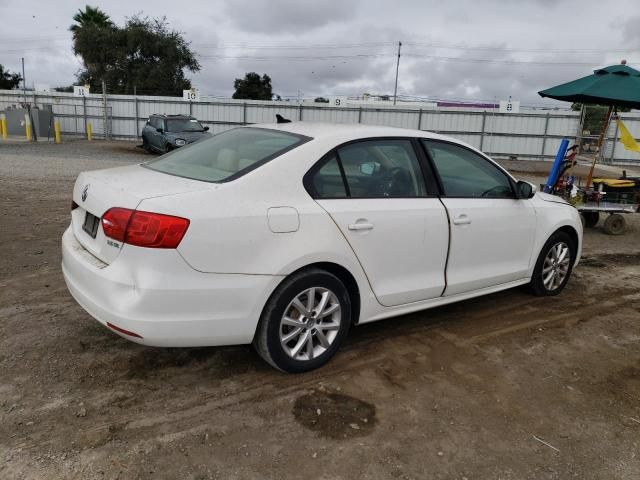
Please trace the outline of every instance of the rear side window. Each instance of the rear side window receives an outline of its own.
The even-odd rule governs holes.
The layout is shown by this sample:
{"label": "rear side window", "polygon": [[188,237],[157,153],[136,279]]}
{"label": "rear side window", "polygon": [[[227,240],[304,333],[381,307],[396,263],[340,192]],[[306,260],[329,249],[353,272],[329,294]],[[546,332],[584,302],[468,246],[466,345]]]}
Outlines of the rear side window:
{"label": "rear side window", "polygon": [[320,198],[344,198],[347,196],[344,182],[338,162],[337,158],[334,154],[316,173],[312,178],[313,188],[314,190]]}
{"label": "rear side window", "polygon": [[512,186],[506,174],[482,156],[466,148],[453,144],[434,141],[422,140],[433,162],[439,176],[446,196],[452,197],[475,198],[514,198]]}
{"label": "rear side window", "polygon": [[338,149],[328,161],[314,173],[311,179],[312,194],[317,198],[404,198],[421,197],[426,195],[425,183],[421,168],[410,140],[400,139],[382,139],[378,140],[369,140],[352,143]]}
{"label": "rear side window", "polygon": [[209,182],[222,182],[232,180],[278,156],[310,140],[309,137],[273,130],[257,128],[237,128],[219,134],[207,139],[176,150],[144,165],[150,169],[169,174]]}

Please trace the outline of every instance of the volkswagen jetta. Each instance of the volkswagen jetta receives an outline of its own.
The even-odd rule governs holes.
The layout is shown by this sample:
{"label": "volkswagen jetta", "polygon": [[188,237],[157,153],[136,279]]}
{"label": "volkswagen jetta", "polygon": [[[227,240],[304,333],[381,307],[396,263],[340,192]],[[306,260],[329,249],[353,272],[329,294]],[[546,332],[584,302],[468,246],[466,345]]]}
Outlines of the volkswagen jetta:
{"label": "volkswagen jetta", "polygon": [[537,296],[557,295],[565,286],[581,253],[582,226],[576,210],[558,197],[536,192],[534,186],[516,179],[483,153],[459,141],[429,132],[370,126],[298,123],[238,127],[143,164],[81,173],[74,186],[70,226],[62,237],[64,278],[73,297],[92,317],[124,338],[146,345],[179,347],[253,343],[260,355],[275,368],[296,373],[319,367],[335,354],[352,326],[525,285]]}

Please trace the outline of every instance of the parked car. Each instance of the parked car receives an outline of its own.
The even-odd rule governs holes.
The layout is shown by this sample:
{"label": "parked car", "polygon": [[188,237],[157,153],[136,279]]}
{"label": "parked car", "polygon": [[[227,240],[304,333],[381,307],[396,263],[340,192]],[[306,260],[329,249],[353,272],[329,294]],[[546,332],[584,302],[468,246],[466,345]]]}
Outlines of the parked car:
{"label": "parked car", "polygon": [[577,210],[559,198],[536,191],[533,185],[517,180],[485,154],[452,138],[428,132],[359,125],[310,124],[301,122],[236,128],[143,164],[81,173],[75,182],[70,226],[62,237],[63,273],[69,290],[82,307],[105,326],[125,338],[141,344],[168,347],[253,344],[260,355],[273,366],[286,372],[301,372],[321,366],[335,354],[352,326],[446,304],[526,284],[535,295],[548,296],[562,292],[580,256],[583,230]]}
{"label": "parked car", "polygon": [[159,115],[155,114],[150,116],[142,131],[142,147],[148,151],[160,153],[166,153],[172,150],[203,139],[212,136],[208,133],[209,127],[204,126],[194,117],[182,115]]}

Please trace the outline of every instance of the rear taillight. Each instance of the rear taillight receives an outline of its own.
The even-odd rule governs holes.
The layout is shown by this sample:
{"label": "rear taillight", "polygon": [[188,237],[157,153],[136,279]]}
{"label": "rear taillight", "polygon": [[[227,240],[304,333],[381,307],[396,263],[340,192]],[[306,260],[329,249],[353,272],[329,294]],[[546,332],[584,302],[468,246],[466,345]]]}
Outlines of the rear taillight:
{"label": "rear taillight", "polygon": [[106,236],[118,241],[125,242],[125,237],[128,224],[134,211],[129,209],[121,208],[111,208],[102,216],[102,224],[104,232]]}
{"label": "rear taillight", "polygon": [[185,234],[189,225],[189,220],[179,217],[149,212],[138,211],[122,208],[112,208],[105,213],[102,218],[102,224],[105,235],[116,240],[136,246],[152,248],[177,248]]}

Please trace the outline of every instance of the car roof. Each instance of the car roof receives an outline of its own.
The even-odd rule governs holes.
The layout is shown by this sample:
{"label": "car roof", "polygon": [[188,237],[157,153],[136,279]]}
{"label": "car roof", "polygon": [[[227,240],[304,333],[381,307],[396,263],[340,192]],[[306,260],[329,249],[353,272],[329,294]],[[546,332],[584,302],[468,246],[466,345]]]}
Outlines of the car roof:
{"label": "car roof", "polygon": [[149,116],[156,117],[160,117],[168,119],[192,119],[196,117],[194,117],[189,115],[179,114],[152,114]]}
{"label": "car roof", "polygon": [[247,125],[250,127],[272,129],[310,137],[315,139],[328,140],[333,140],[343,142],[360,139],[374,137],[412,137],[438,139],[451,141],[462,144],[464,143],[449,137],[426,131],[383,126],[345,123],[328,123],[297,121],[293,121],[290,123],[270,123]]}

